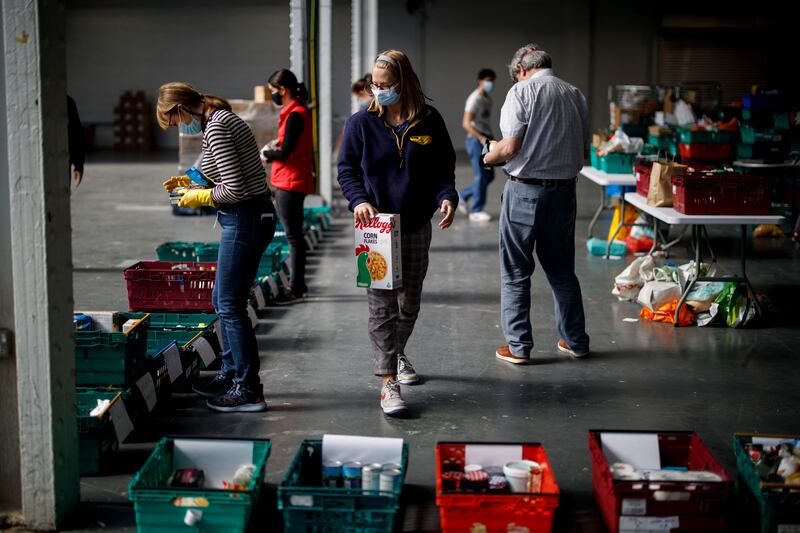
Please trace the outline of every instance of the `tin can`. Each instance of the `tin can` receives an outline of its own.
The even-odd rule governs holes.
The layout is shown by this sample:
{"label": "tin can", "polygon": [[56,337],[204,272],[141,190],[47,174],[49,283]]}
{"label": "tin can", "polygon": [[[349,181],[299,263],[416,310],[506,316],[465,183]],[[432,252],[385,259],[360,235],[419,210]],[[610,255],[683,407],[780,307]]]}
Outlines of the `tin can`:
{"label": "tin can", "polygon": [[402,470],[401,465],[393,463],[387,463],[382,465],[382,469],[385,470]]}
{"label": "tin can", "polygon": [[399,493],[402,485],[402,478],[401,471],[397,469],[385,469],[381,471],[380,478],[380,491],[385,492],[390,492]]}
{"label": "tin can", "polygon": [[382,470],[382,465],[377,463],[364,465],[362,469],[362,489],[365,490],[376,491],[380,490],[380,474]]}
{"label": "tin can", "polygon": [[342,468],[343,478],[343,487],[356,489],[361,488],[362,466],[360,462],[349,462],[344,464]]}
{"label": "tin can", "polygon": [[322,464],[322,476],[323,486],[328,487],[335,488],[340,486],[340,481],[342,477],[342,461],[329,461]]}

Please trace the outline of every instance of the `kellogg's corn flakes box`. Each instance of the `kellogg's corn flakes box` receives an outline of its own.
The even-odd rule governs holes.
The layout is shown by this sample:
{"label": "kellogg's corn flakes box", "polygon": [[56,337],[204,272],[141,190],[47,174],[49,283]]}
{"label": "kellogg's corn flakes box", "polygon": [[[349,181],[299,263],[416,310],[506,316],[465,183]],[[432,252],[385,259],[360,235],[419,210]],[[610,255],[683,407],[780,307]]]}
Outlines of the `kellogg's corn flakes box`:
{"label": "kellogg's corn flakes box", "polygon": [[378,214],[365,225],[359,221],[355,220],[355,253],[357,260],[357,287],[389,290],[399,288],[402,284],[400,216],[396,214]]}

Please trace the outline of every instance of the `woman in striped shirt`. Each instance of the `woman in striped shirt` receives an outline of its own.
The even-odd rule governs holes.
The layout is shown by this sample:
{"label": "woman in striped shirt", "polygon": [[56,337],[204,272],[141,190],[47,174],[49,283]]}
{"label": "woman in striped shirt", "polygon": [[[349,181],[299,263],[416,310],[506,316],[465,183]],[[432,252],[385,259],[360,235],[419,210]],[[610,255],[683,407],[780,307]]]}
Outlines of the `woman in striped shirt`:
{"label": "woman in striped shirt", "polygon": [[[231,111],[230,103],[221,98],[202,94],[186,83],[168,83],[160,88],[157,112],[158,124],[164,129],[175,125],[182,134],[203,134],[203,152],[202,171],[213,183],[213,187],[205,189],[189,189],[181,198],[179,207],[213,206],[218,208],[218,220],[222,229],[212,302],[220,320],[223,341],[222,368],[216,376],[206,382],[194,384],[194,391],[207,398],[209,409],[225,412],[257,412],[267,410],[259,375],[260,362],[255,335],[247,311],[248,300],[261,258],[275,232],[275,213],[264,168],[261,163],[257,143],[248,125]],[[176,176],[166,181],[163,186],[168,190],[191,183],[187,176]]]}

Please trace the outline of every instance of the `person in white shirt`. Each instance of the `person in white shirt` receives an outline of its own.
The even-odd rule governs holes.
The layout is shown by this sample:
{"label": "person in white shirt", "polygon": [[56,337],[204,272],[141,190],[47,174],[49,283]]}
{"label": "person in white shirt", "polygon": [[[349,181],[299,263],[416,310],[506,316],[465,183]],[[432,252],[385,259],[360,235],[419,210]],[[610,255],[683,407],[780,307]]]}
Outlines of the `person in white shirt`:
{"label": "person in white shirt", "polygon": [[493,138],[490,120],[492,101],[489,95],[493,88],[496,75],[492,69],[484,68],[478,72],[478,87],[467,97],[462,125],[467,134],[465,144],[476,177],[469,186],[459,191],[460,198],[459,209],[465,213],[469,212],[469,220],[476,222],[485,222],[491,220],[491,216],[484,210],[488,186],[494,178],[494,170],[490,168],[481,168],[480,159],[484,145]]}

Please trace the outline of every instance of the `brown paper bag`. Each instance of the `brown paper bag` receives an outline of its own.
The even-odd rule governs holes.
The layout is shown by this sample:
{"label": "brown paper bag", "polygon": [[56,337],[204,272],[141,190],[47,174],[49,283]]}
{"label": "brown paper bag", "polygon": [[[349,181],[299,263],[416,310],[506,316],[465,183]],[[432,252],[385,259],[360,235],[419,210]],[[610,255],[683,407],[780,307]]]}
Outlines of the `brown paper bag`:
{"label": "brown paper bag", "polygon": [[652,168],[647,199],[648,205],[659,207],[672,207],[672,190],[671,177],[685,171],[689,167],[672,162],[655,162]]}

